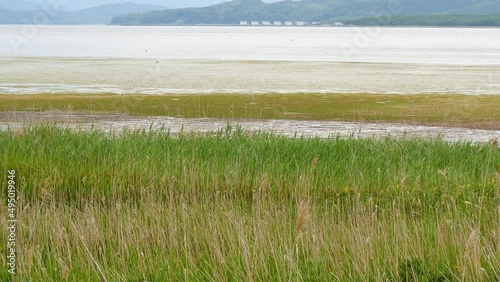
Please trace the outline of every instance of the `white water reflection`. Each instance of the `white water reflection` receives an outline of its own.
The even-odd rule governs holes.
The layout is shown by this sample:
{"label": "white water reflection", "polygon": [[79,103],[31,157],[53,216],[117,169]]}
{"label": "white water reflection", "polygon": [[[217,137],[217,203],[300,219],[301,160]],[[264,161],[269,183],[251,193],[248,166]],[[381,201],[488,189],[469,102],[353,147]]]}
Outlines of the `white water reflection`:
{"label": "white water reflection", "polygon": [[0,94],[71,93],[111,93],[126,94],[193,93],[298,93],[305,92],[328,93],[450,93],[477,94],[500,94],[500,29],[476,28],[381,28],[367,37],[360,28],[306,27],[260,27],[128,27],[106,26],[38,26],[32,36],[13,45],[11,40],[14,35],[22,36],[23,26],[0,26]]}
{"label": "white water reflection", "polygon": [[137,58],[175,60],[221,60],[226,61],[247,60],[318,61],[345,62],[452,64],[469,65],[500,64],[500,29],[492,28],[394,28],[390,27],[365,29],[354,27],[339,28],[327,27],[239,27],[217,26],[149,26],[143,27],[121,26],[37,26],[19,44],[12,44],[12,37],[16,35],[22,38],[26,32],[24,26],[6,25],[0,27],[0,56],[11,57],[96,57],[119,58]]}

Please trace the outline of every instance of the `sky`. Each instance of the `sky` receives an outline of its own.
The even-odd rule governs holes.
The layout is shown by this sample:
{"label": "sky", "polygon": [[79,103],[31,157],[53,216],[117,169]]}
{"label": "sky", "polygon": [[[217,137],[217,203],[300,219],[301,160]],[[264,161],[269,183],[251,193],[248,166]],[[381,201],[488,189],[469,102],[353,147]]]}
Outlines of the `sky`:
{"label": "sky", "polygon": [[[230,0],[27,0],[33,2],[51,2],[56,1],[62,5],[66,10],[76,10],[105,4],[116,3],[133,2],[143,4],[151,4],[160,5],[171,8],[195,7],[208,6],[224,2],[228,2]],[[277,2],[282,0],[264,0],[264,2]]]}

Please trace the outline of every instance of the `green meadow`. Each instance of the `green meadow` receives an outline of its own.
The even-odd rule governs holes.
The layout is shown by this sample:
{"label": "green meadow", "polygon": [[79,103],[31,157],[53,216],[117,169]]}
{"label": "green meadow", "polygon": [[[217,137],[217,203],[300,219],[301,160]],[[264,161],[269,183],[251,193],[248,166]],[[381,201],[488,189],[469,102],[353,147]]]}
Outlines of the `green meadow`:
{"label": "green meadow", "polygon": [[[288,138],[261,132],[248,132],[230,126],[218,132],[172,136],[166,130],[109,132],[71,130],[61,125],[37,125],[0,133],[0,163],[3,191],[7,191],[7,170],[16,170],[18,197],[18,275],[10,276],[3,267],[0,280],[11,281],[500,281],[500,150],[496,141],[480,145],[466,142],[448,143],[441,140],[403,139],[305,138]],[[244,110],[264,118],[281,118],[287,112],[299,112],[301,118],[334,117],[352,119],[400,120],[410,118],[415,121],[455,122],[454,111],[464,124],[489,120],[498,121],[499,112],[493,113],[490,104],[496,97],[438,96],[429,100],[406,96],[355,96],[317,96],[325,101],[309,100],[308,104],[298,96],[287,96],[288,102],[276,95],[265,101],[273,109],[256,111],[250,107],[250,102],[259,104],[266,96],[116,96],[68,96],[64,99],[49,96],[25,97],[2,98],[2,110],[30,110],[68,109],[83,111],[115,111],[133,114],[171,114],[177,111],[184,116],[241,115]],[[423,107],[433,99],[475,101],[478,109],[460,104],[442,112],[444,120],[429,115],[439,106]],[[7,211],[1,209],[0,224],[7,227]],[[308,110],[311,104],[326,104],[316,110]],[[471,116],[459,115],[460,109],[467,109]],[[1,192],[0,201],[7,202],[7,194]],[[8,230],[0,228],[1,237],[6,238]],[[399,112],[401,108],[414,109],[412,113]],[[0,253],[6,254],[5,244],[0,244]],[[340,108],[329,110],[327,106],[337,104]],[[374,110],[380,106],[388,112]],[[6,258],[2,255],[1,261],[5,266]],[[485,112],[484,116],[471,113]]]}

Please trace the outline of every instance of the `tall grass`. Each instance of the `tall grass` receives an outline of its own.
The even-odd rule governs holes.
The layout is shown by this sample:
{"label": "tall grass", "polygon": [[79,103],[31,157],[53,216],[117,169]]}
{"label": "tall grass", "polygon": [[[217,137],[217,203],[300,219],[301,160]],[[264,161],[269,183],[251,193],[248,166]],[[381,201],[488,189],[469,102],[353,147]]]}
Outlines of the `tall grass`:
{"label": "tall grass", "polygon": [[[141,131],[114,133],[74,131],[58,126],[26,127],[22,132],[0,132],[0,152],[3,183],[8,169],[16,169],[19,181],[19,273],[15,281],[34,281],[288,281],[292,280],[331,281],[495,281],[500,279],[500,149],[493,145],[476,145],[466,142],[450,144],[440,140],[401,139],[299,138],[292,139],[264,133],[250,133],[230,127],[215,133],[172,136],[166,131],[150,132]],[[7,214],[3,208],[0,223],[6,227]],[[7,231],[3,227],[0,233],[4,239]],[[8,279],[9,275],[3,272],[1,281]]]}

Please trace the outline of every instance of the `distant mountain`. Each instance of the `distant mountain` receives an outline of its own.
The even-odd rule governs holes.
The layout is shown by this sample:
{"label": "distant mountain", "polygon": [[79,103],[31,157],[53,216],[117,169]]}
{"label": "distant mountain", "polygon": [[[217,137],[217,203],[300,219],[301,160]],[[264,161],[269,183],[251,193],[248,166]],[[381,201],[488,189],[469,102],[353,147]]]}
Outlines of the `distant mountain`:
{"label": "distant mountain", "polygon": [[110,4],[89,8],[71,12],[62,12],[55,17],[51,22],[53,24],[109,24],[114,16],[122,14],[137,13],[141,13],[149,11],[166,9],[162,6],[145,4],[125,3],[120,4]]}
{"label": "distant mountain", "polygon": [[20,11],[30,11],[38,9],[38,5],[35,3],[30,2],[23,0],[0,0],[0,8],[7,9],[5,10]]}
{"label": "distant mountain", "polygon": [[[220,3],[224,1],[226,2],[231,0],[134,0],[135,3],[140,4],[149,4],[170,7],[174,8],[193,7],[200,7],[209,6],[215,4]],[[63,8],[68,11],[75,11],[97,6],[105,5],[110,4],[117,4],[123,2],[123,0],[58,0],[62,5]],[[49,1],[47,0],[28,0],[31,1]]]}
{"label": "distant mountain", "polygon": [[[300,21],[330,23],[338,20],[356,25],[497,25],[500,14],[500,0],[401,0],[397,1],[385,0],[313,0],[269,2],[278,0],[235,0],[227,2],[227,0],[182,0],[183,6],[194,5],[216,4],[208,7],[175,9],[167,9],[160,5],[129,3],[109,4],[73,11],[59,11],[55,17],[50,17],[48,24],[100,24],[133,25],[186,25],[209,24],[237,24],[241,21]],[[0,24],[28,24],[32,21],[35,11],[41,9],[35,1],[51,1],[45,0],[0,0]],[[58,0],[65,7],[70,4],[85,6],[93,3],[114,2],[124,0]],[[142,3],[146,2],[171,4],[176,3],[174,7],[181,5],[179,0],[134,0]],[[491,17],[463,17],[459,15],[482,15]],[[386,15],[380,19],[379,15]]]}
{"label": "distant mountain", "polygon": [[163,25],[182,24],[186,25],[205,24],[237,24],[241,21],[262,21],[285,20],[319,22],[326,22],[341,18],[354,18],[373,17],[379,15],[401,16],[410,15],[429,15],[457,13],[472,14],[486,13],[491,14],[500,14],[498,7],[500,0],[400,0],[399,2],[383,0],[317,0],[285,1],[274,3],[265,3],[259,0],[236,0],[229,2],[202,8],[193,8],[175,9],[163,11],[154,11],[138,14],[121,15],[113,18],[112,24],[139,25]]}
{"label": "distant mountain", "polygon": [[449,11],[446,13],[453,14],[462,14],[483,15],[500,15],[500,1],[493,1],[495,2],[480,3]]}
{"label": "distant mountain", "polygon": [[[109,24],[112,18],[116,15],[134,13],[142,13],[148,11],[166,9],[162,6],[145,4],[125,3],[119,4],[109,4],[71,12],[61,11],[57,12],[54,17],[49,17],[48,24]],[[34,15],[35,11],[14,11],[0,8],[0,24],[29,24]]]}
{"label": "distant mountain", "polygon": [[22,11],[13,11],[2,8],[0,8],[0,24],[22,24],[26,23],[25,19],[27,15],[27,13]]}

